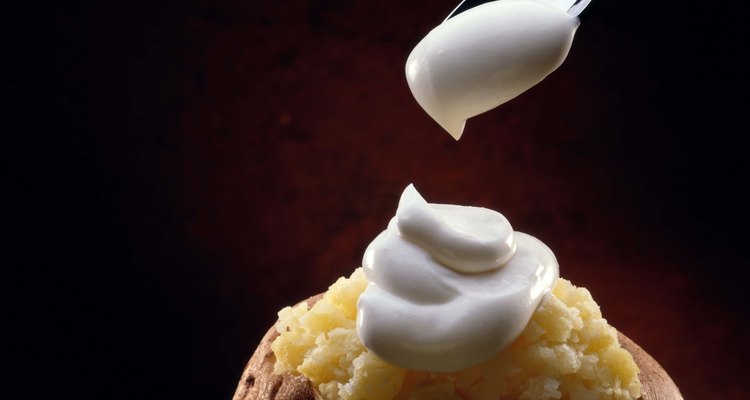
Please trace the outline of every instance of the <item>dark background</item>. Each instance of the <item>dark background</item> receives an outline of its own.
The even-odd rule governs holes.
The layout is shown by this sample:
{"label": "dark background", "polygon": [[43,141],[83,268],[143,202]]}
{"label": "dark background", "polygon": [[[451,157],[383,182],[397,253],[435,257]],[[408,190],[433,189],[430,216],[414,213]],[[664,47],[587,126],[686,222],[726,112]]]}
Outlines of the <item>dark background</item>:
{"label": "dark background", "polygon": [[485,206],[504,212],[516,229],[539,237],[557,253],[562,276],[590,289],[607,319],[661,361],[688,399],[747,399],[747,323],[746,274],[748,181],[747,37],[739,3],[593,1],[585,13],[567,62],[541,84],[506,105],[469,121],[461,142],[456,142],[419,108],[406,86],[403,67],[411,48],[455,7],[457,1],[294,0],[282,1],[189,1],[149,3],[61,2],[8,11],[5,16],[3,94],[11,104],[4,109],[3,272],[3,362],[11,368],[2,385],[11,398],[230,398],[244,365],[278,309],[322,290],[358,265],[365,246],[388,222],[403,188],[412,181],[429,201]]}

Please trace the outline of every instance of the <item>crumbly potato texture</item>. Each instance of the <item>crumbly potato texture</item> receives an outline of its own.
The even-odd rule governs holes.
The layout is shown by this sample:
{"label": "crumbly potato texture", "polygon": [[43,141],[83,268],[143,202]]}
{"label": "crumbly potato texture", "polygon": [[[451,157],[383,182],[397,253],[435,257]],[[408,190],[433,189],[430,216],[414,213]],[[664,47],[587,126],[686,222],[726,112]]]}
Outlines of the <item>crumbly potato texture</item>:
{"label": "crumbly potato texture", "polygon": [[616,399],[637,399],[640,395],[639,371],[630,353],[620,347],[616,330],[603,319],[599,308],[585,288],[574,287],[568,280],[558,279],[549,297],[543,301],[520,337],[509,347],[481,364],[451,374],[410,371],[387,364],[369,352],[361,343],[356,332],[357,300],[367,284],[363,271],[358,269],[348,278],[340,278],[312,308],[302,304],[281,309],[276,327],[280,334],[272,346],[276,358],[275,373],[301,374],[308,378],[324,399],[333,400],[445,400],[460,399],[483,400],[517,400],[568,399],[583,400]]}

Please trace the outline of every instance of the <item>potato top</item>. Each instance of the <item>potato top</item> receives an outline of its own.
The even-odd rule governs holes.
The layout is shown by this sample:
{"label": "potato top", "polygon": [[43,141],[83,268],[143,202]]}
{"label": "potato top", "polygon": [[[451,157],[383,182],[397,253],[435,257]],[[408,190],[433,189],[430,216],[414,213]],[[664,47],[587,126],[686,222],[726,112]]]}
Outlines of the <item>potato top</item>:
{"label": "potato top", "polygon": [[324,399],[364,399],[371,400],[412,399],[416,400],[455,399],[638,399],[641,391],[637,367],[630,353],[620,347],[616,330],[603,319],[599,308],[586,288],[578,288],[562,278],[557,281],[552,292],[541,304],[521,336],[508,348],[487,361],[455,373],[446,374],[409,371],[389,365],[370,353],[361,343],[356,332],[357,300],[368,283],[360,268],[348,278],[340,278],[309,311],[305,303],[281,310],[276,328],[280,333],[271,346],[276,357],[275,374],[290,373],[305,376]]}

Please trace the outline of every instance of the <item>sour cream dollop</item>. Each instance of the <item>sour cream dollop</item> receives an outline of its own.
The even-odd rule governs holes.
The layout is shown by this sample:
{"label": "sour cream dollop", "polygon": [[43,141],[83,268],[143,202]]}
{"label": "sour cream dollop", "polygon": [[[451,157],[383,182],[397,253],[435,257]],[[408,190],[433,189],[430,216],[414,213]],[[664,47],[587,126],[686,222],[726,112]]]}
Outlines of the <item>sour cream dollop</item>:
{"label": "sour cream dollop", "polygon": [[559,275],[559,268],[553,253],[538,239],[520,232],[515,232],[503,214],[485,208],[427,203],[413,186],[409,185],[402,194],[396,215],[390,222],[387,229],[374,239],[365,252],[363,259],[363,268],[369,283],[358,303],[357,330],[362,343],[373,353],[388,363],[411,370],[439,372],[453,372],[475,365],[491,357],[516,339],[528,323],[532,315]]}
{"label": "sour cream dollop", "polygon": [[427,113],[457,140],[461,137],[467,119],[485,112],[507,102],[538,83],[560,66],[567,56],[580,20],[575,16],[587,5],[589,1],[557,0],[498,0],[477,6],[446,20],[431,31],[413,50],[406,63],[406,75],[409,86],[416,100]]}

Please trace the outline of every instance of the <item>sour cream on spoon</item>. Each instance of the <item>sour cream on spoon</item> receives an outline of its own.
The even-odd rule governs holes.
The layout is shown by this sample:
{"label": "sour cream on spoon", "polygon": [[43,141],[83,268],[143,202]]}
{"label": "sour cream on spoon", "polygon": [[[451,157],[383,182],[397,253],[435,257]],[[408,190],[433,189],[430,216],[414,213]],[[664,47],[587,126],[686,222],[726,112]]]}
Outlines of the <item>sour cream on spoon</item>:
{"label": "sour cream on spoon", "polygon": [[409,86],[416,100],[428,114],[457,140],[461,137],[467,119],[492,109],[514,98],[538,83],[560,66],[567,56],[579,23],[577,16],[590,0],[499,0],[485,3],[456,14],[461,5],[441,24],[432,30],[413,50],[406,63],[406,75]]}

